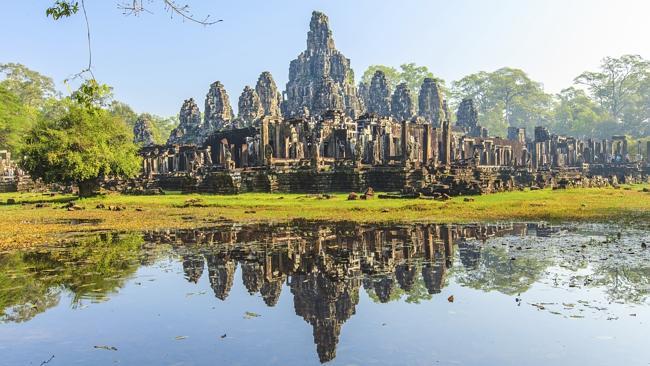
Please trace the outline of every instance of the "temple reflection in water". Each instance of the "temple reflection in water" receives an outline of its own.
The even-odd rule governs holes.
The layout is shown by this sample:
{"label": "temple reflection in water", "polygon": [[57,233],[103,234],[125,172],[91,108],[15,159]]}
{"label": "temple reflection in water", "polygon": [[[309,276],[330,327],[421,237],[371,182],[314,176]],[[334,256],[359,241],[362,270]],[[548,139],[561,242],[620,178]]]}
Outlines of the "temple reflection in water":
{"label": "temple reflection in water", "polygon": [[410,293],[420,280],[429,295],[440,293],[446,282],[447,271],[453,264],[454,250],[459,250],[460,263],[469,270],[478,266],[482,246],[467,242],[474,239],[481,240],[496,236],[513,235],[529,235],[529,231],[537,231],[544,236],[549,231],[531,224],[477,225],[462,226],[429,224],[391,227],[362,226],[355,224],[329,225],[293,224],[287,225],[248,227],[233,225],[211,229],[145,233],[146,242],[171,244],[182,260],[185,277],[188,281],[196,283],[204,273],[206,265],[210,284],[216,297],[221,300],[226,300],[233,285],[237,264],[241,267],[243,283],[250,295],[259,293],[267,306],[276,306],[285,282],[293,296],[295,312],[313,327],[313,335],[320,361],[324,363],[335,358],[341,327],[355,312],[361,286],[378,302],[388,302],[397,292]]}

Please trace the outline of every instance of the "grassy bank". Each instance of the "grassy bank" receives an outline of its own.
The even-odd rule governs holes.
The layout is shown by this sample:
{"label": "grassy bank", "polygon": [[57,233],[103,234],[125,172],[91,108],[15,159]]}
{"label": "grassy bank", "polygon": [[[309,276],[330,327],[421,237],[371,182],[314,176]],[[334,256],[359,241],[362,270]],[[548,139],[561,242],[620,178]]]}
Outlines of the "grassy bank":
{"label": "grassy bank", "polygon": [[[32,193],[17,194],[5,193],[0,195],[0,248],[22,247],[45,244],[64,239],[72,233],[101,230],[133,231],[168,228],[185,228],[206,226],[227,220],[246,222],[285,221],[298,218],[316,220],[348,220],[362,222],[452,222],[457,223],[487,221],[623,221],[645,223],[650,222],[650,193],[644,192],[650,185],[638,185],[615,188],[522,191],[471,197],[470,201],[457,197],[444,202],[421,199],[378,199],[347,201],[347,194],[334,194],[328,199],[313,195],[297,194],[245,194],[234,196],[169,194],[161,196],[129,196],[114,194],[80,200],[70,195],[47,195]],[[67,210],[65,205],[71,201],[83,210]],[[15,200],[16,204],[5,204],[11,199]],[[108,210],[118,207],[119,211]]]}

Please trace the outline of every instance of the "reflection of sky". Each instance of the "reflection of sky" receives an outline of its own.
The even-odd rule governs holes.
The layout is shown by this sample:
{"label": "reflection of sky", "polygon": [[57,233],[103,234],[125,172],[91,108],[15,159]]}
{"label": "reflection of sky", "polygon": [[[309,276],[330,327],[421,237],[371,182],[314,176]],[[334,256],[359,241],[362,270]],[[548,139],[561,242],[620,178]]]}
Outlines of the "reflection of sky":
{"label": "reflection of sky", "polygon": [[[226,302],[214,298],[206,270],[197,285],[185,281],[180,263],[163,260],[152,266],[140,268],[136,277],[108,301],[72,309],[69,299],[63,299],[59,305],[25,323],[0,325],[0,364],[37,364],[55,354],[56,364],[82,364],[109,365],[117,361],[122,364],[235,365],[301,365],[318,364],[311,326],[295,314],[292,292],[284,286],[278,305],[268,308],[259,295],[250,296],[242,284],[241,269],[237,271],[232,289]],[[602,303],[605,296],[599,289],[570,289],[564,286],[554,289],[551,280],[535,284],[522,297],[522,306],[516,306],[515,297],[461,287],[452,280],[440,293],[418,305],[398,301],[382,304],[373,302],[362,288],[354,316],[343,324],[336,357],[331,364],[427,364],[502,365],[545,365],[551,362],[556,365],[588,364],[593,365],[625,365],[644,364],[650,354],[646,345],[650,330],[645,324],[650,314],[647,307],[609,304],[605,313],[619,315],[619,320],[609,321],[594,310],[581,319],[563,318],[527,304],[544,302],[574,302],[586,298],[595,303]],[[96,344],[118,347],[116,352],[93,349]],[[245,311],[257,313],[260,317],[245,320]],[[561,274],[563,269],[552,267],[548,271]],[[448,295],[455,295],[454,304],[447,301]],[[178,335],[188,339],[175,340]]]}

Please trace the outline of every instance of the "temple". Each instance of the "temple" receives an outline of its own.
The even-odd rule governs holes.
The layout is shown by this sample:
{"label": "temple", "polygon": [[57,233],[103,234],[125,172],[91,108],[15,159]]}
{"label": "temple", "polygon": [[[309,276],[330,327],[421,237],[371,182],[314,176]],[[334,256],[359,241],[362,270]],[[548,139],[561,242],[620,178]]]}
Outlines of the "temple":
{"label": "temple", "polygon": [[545,127],[537,127],[532,135],[524,129],[509,126],[507,138],[492,136],[481,124],[472,99],[464,99],[457,108],[455,125],[438,80],[425,78],[416,98],[406,84],[400,84],[391,92],[384,73],[377,71],[368,85],[355,86],[350,62],[335,46],[327,16],[319,12],[313,12],[305,50],[290,63],[288,83],[284,92],[280,92],[271,74],[263,71],[254,87],[247,86],[239,97],[237,115],[233,112],[228,94],[220,81],[212,83],[206,96],[203,117],[194,99],[185,100],[180,111],[180,123],[163,146],[153,145],[146,119],[138,122],[135,127],[136,142],[142,144],[143,174],[139,184],[160,189],[213,193],[362,191],[369,187],[379,190],[431,195],[478,194],[528,187],[596,186],[646,180],[648,175],[647,155],[645,162],[629,153],[625,136],[614,136],[611,140],[579,139],[551,134]]}

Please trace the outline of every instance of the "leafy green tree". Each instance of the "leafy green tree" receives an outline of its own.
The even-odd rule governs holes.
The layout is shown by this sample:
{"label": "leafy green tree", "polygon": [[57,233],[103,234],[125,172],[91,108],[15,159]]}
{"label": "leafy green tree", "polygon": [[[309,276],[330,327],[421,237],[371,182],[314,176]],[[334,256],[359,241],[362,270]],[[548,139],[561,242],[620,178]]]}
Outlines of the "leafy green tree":
{"label": "leafy green tree", "polygon": [[13,152],[17,152],[21,145],[24,133],[31,126],[33,118],[37,115],[33,109],[22,104],[19,97],[11,92],[0,82],[0,149],[6,149]]}
{"label": "leafy green tree", "polygon": [[158,144],[165,144],[171,133],[173,129],[179,125],[179,120],[178,116],[163,117],[156,115],[151,115],[151,120],[153,124],[154,129],[153,133],[154,141]]}
{"label": "leafy green tree", "polygon": [[0,64],[0,74],[3,78],[0,85],[17,97],[19,102],[29,107],[37,108],[42,106],[46,100],[57,95],[52,79],[28,68],[22,64],[16,63],[8,63],[4,64]]}
{"label": "leafy green tree", "polygon": [[603,124],[608,120],[608,113],[601,108],[583,90],[571,87],[563,90],[556,96],[557,102],[554,112],[555,130],[560,133],[572,136],[581,137],[607,137],[602,135]]}
{"label": "leafy green tree", "polygon": [[133,127],[139,115],[127,104],[119,101],[113,100],[108,107],[108,110],[111,115],[118,117],[125,121],[128,126]]}
{"label": "leafy green tree", "polygon": [[444,85],[444,80],[437,78],[430,72],[426,66],[418,66],[414,63],[409,63],[400,65],[401,70],[399,74],[400,79],[400,83],[402,82],[406,83],[411,92],[418,96],[422,84],[425,78],[432,78],[437,79],[440,83],[440,85]]}
{"label": "leafy green tree", "polygon": [[393,67],[386,66],[382,65],[370,65],[362,75],[361,82],[369,86],[373,77],[376,71],[381,71],[385,74],[387,83],[390,89],[391,90],[395,90],[396,86],[401,82],[401,77],[399,71]]}
{"label": "leafy green tree", "polygon": [[94,103],[83,98],[79,101],[64,100],[66,111],[58,118],[52,119],[40,118],[32,129],[28,132],[22,152],[23,158],[21,165],[33,177],[42,179],[47,183],[54,182],[79,185],[79,195],[83,197],[91,195],[96,192],[100,178],[112,176],[129,177],[135,176],[139,172],[140,162],[132,133],[123,120],[113,116],[108,111],[93,107]]}
{"label": "leafy green tree", "polygon": [[650,62],[637,55],[625,55],[619,58],[606,57],[601,63],[600,70],[595,72],[587,71],[575,78],[574,82],[579,85],[583,85],[587,87],[591,94],[602,107],[607,110],[616,121],[622,122],[625,111],[634,104],[634,96],[638,93],[640,88],[650,76]]}
{"label": "leafy green tree", "polygon": [[437,78],[430,72],[426,66],[418,66],[414,63],[401,64],[399,70],[393,67],[381,65],[372,65],[367,68],[362,77],[361,82],[370,85],[372,78],[376,71],[383,71],[386,76],[386,79],[391,90],[395,90],[396,86],[401,83],[406,83],[410,90],[415,96],[416,100],[421,86],[425,78],[433,78],[438,80],[444,86],[444,80]]}
{"label": "leafy green tree", "polygon": [[544,92],[541,84],[530,79],[524,71],[517,69],[505,67],[490,73],[486,72],[481,72],[469,75],[453,83],[452,94],[455,106],[465,98],[473,98],[478,111],[481,124],[490,129],[491,133],[499,135],[505,135],[508,126],[524,127],[530,130],[537,125],[551,124],[552,120],[552,97]]}

